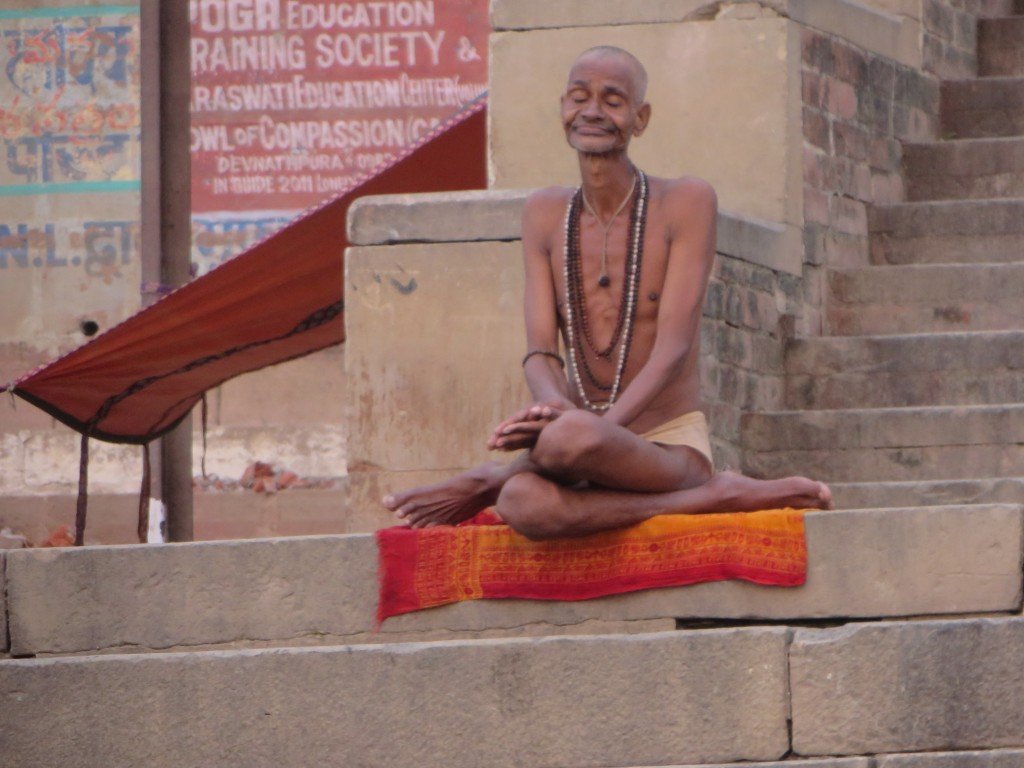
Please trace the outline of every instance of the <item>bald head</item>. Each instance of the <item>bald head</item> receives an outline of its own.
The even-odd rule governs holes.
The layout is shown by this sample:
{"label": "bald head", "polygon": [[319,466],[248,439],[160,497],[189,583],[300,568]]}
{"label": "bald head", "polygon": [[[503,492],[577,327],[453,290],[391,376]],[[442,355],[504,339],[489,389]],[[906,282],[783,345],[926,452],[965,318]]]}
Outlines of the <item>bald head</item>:
{"label": "bald head", "polygon": [[614,46],[603,45],[589,48],[576,57],[570,69],[570,81],[572,71],[576,65],[592,58],[608,58],[620,61],[626,66],[632,83],[634,100],[637,105],[644,103],[648,81],[647,71],[639,60],[632,54],[624,49]]}

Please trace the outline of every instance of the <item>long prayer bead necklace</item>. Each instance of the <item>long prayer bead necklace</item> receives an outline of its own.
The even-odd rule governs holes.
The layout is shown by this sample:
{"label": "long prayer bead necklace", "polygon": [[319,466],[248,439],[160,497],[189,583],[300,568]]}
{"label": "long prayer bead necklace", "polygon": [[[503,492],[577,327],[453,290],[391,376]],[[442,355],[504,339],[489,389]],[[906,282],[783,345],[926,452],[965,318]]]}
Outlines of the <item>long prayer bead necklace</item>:
{"label": "long prayer bead necklace", "polygon": [[[582,280],[582,262],[579,235],[579,220],[581,208],[582,188],[576,190],[567,207],[564,227],[565,231],[564,273],[566,288],[566,328],[569,363],[575,383],[587,410],[608,410],[617,398],[631,345],[633,325],[636,313],[649,188],[646,175],[637,169],[640,192],[636,199],[631,218],[630,246],[625,265],[625,279],[620,314],[622,325],[615,376],[610,386],[599,383],[588,366],[582,336],[589,327],[586,315],[586,306]],[[581,363],[588,378],[599,390],[609,392],[608,401],[593,403],[587,397],[580,374]]]}
{"label": "long prayer bead necklace", "polygon": [[635,171],[630,189],[607,223],[602,222],[595,209],[587,197],[585,192],[580,188],[584,207],[594,218],[603,231],[603,241],[601,259],[601,270],[598,283],[601,287],[607,287],[611,284],[607,269],[608,237],[614,222],[632,197],[636,187],[637,177]]}
{"label": "long prayer bead necklace", "polygon": [[[627,299],[629,266],[627,257],[618,314],[616,323],[607,346],[602,349],[595,342],[591,331],[588,314],[577,307],[577,318],[582,329],[582,336],[588,347],[600,358],[608,360],[616,347],[623,329],[628,305]],[[573,253],[578,253],[581,247],[581,214],[579,210],[579,199],[573,211],[571,229]],[[573,284],[577,298],[585,296],[583,280],[582,258],[576,258],[572,266]],[[636,225],[638,197],[631,210],[629,225],[627,231],[627,247],[630,243],[629,233],[632,233]],[[583,355],[584,370],[592,384],[603,391],[610,391],[610,386],[600,384],[592,375]],[[576,194],[586,205],[586,199],[583,195],[582,190],[578,190]],[[637,177],[634,172],[634,189]]]}
{"label": "long prayer bead necklace", "polygon": [[[573,313],[573,348],[578,356],[577,365],[582,364],[583,373],[592,386],[603,392],[610,392],[612,388],[610,384],[603,384],[597,379],[588,362],[586,353],[582,346],[582,340],[586,340],[589,346],[600,356],[601,352],[597,351],[589,334],[589,325],[586,311],[582,272],[582,260],[578,255],[580,251],[580,196],[578,190],[571,201],[569,214],[571,223],[567,235],[566,246],[569,253],[575,255],[568,258],[567,263],[568,268],[566,285],[567,297],[567,305]],[[623,296],[621,297],[618,318],[609,352],[614,348],[623,327],[627,304],[626,295],[628,284],[628,257],[626,263],[626,273],[623,280]]]}

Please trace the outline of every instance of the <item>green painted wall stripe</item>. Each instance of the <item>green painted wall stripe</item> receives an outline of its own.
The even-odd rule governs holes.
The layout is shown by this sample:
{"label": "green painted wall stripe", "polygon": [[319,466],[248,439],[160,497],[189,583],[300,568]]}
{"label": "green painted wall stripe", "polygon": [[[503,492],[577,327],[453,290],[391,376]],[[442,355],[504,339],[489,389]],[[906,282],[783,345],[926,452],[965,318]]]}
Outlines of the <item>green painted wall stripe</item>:
{"label": "green painted wall stripe", "polygon": [[79,6],[28,9],[8,10],[0,10],[0,19],[22,19],[45,18],[81,17],[91,17],[105,15],[116,15],[139,14],[139,7],[135,5],[83,5]]}
{"label": "green painted wall stripe", "polygon": [[0,186],[0,197],[71,193],[116,192],[137,191],[141,188],[140,181],[136,180],[128,181],[102,181],[32,184]]}

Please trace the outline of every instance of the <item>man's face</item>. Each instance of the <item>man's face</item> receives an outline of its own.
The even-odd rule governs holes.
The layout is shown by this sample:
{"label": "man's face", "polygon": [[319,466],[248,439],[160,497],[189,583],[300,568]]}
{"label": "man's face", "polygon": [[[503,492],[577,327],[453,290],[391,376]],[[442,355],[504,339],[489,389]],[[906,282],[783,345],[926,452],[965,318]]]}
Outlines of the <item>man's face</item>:
{"label": "man's face", "polygon": [[650,110],[648,104],[636,104],[636,80],[629,63],[620,57],[606,54],[586,56],[575,63],[570,72],[566,92],[561,98],[562,121],[568,143],[578,151],[590,154],[605,154],[625,149],[633,136],[639,136],[645,129]]}

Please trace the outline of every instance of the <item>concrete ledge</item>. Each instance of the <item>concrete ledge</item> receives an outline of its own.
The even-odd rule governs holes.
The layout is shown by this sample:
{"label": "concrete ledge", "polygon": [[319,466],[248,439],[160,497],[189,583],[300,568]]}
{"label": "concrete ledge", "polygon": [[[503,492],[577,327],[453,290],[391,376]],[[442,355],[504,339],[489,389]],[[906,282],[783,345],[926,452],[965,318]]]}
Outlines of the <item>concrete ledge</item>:
{"label": "concrete ledge", "polygon": [[235,643],[284,642],[299,643],[379,642],[415,637],[415,633],[498,632],[591,632],[590,624],[679,619],[778,619],[903,616],[1020,610],[1022,518],[1019,505],[991,505],[812,513],[806,519],[810,563],[806,586],[791,589],[767,588],[741,582],[717,582],[576,602],[478,600],[390,618],[379,635],[372,635],[377,596],[377,555],[373,536],[361,535],[150,546],[99,547],[16,551],[9,554],[7,570],[12,651],[17,655],[72,652],[118,648],[155,649]]}
{"label": "concrete ledge", "polygon": [[[348,238],[352,246],[370,246],[415,243],[466,242],[521,240],[521,208],[532,190],[488,190],[463,192],[371,196],[355,200],[348,213]],[[720,211],[718,221],[718,252],[752,263],[798,275],[802,258],[802,243],[800,230],[785,225],[742,216],[728,211]]]}
{"label": "concrete ledge", "polygon": [[1024,764],[1024,750],[985,750],[983,751],[931,753],[915,754],[883,755],[875,759],[875,768],[1018,768]]}
{"label": "concrete ledge", "polygon": [[768,0],[755,4],[762,6],[746,12],[736,7],[719,10],[708,0],[634,0],[627,4],[604,0],[492,0],[491,20],[494,31],[520,31],[549,28],[713,21],[716,17],[722,20],[756,18],[767,13],[774,13],[844,39],[869,51],[917,68],[921,66],[920,24],[916,20],[894,15],[849,0]]}
{"label": "concrete ledge", "polygon": [[[794,752],[803,755],[840,755],[906,751],[973,749],[1018,746],[1024,729],[1024,690],[1020,660],[1024,651],[1024,618],[1009,618],[849,625],[831,630],[798,630],[791,648],[790,661]],[[936,764],[898,762],[897,766]],[[968,763],[945,763],[959,767]]]}
{"label": "concrete ledge", "polygon": [[478,191],[370,196],[356,199],[348,211],[348,240],[351,245],[378,245],[417,242],[453,242],[521,239],[521,223],[522,207],[531,190],[485,190]]}
{"label": "concrete ledge", "polygon": [[802,274],[803,246],[801,229],[790,225],[769,222],[720,210],[717,224],[718,252],[755,264],[798,276]]}
{"label": "concrete ledge", "polygon": [[[132,655],[0,662],[0,733],[4,734],[5,765],[15,768],[56,764],[66,768],[103,765],[202,766],[418,765],[427,768],[511,768],[524,765],[564,765],[569,754],[575,767],[778,759],[788,750],[786,670],[787,628],[763,628],[595,637],[178,654]],[[168,750],[168,733],[188,734]]]}

